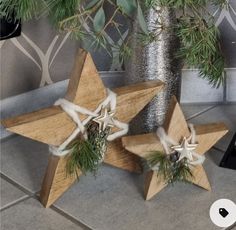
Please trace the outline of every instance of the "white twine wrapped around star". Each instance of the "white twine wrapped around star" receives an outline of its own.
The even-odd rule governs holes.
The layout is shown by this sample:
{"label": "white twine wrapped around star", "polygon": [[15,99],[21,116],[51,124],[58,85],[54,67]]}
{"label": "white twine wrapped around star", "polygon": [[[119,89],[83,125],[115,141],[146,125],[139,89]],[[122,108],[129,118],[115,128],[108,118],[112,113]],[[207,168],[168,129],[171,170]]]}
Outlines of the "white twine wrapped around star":
{"label": "white twine wrapped around star", "polygon": [[[163,128],[161,127],[158,128],[156,133],[159,138],[162,145],[166,154],[169,155],[175,152],[175,151],[179,153],[179,158],[177,162],[182,160],[183,158],[187,159],[189,164],[194,165],[196,165],[203,164],[205,157],[198,154],[194,151],[196,148],[198,144],[196,142],[196,133],[193,124],[189,124],[188,123],[191,134],[188,138],[184,137],[180,145],[179,143],[178,143],[168,136]],[[158,170],[158,164],[154,166],[151,168],[154,170]]]}
{"label": "white twine wrapped around star", "polygon": [[[102,131],[107,127],[116,127],[120,129],[119,131],[113,133],[108,135],[107,140],[111,141],[126,134],[128,131],[128,124],[119,121],[114,118],[116,106],[116,94],[109,89],[107,89],[107,98],[103,102],[99,104],[95,111],[91,111],[83,107],[77,105],[65,99],[60,99],[55,102],[55,105],[60,106],[72,119],[76,123],[77,127],[69,137],[58,147],[53,146],[49,146],[49,149],[52,154],[58,156],[63,156],[67,155],[70,151],[65,149],[71,141],[75,139],[80,132],[86,140],[87,138],[87,134],[85,126],[88,122],[92,120],[99,124],[99,129],[102,125]],[[79,113],[88,116],[87,118],[81,121],[79,117]],[[104,110],[104,115],[99,113]],[[110,111],[108,113],[108,107]]]}

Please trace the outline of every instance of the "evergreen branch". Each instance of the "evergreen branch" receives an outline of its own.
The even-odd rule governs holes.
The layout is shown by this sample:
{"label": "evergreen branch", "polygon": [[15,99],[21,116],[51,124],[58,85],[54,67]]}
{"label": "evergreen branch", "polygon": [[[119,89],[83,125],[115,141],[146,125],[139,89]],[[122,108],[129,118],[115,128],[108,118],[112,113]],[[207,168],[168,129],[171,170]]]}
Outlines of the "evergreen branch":
{"label": "evergreen branch", "polygon": [[171,155],[167,155],[161,152],[157,151],[155,151],[150,154],[147,158],[147,163],[150,168],[157,167],[158,177],[163,178],[166,183],[171,184],[172,184],[178,181],[185,182],[189,182],[189,180],[193,177],[190,166],[186,158],[182,159],[181,161],[175,160],[174,161],[171,159]]}
{"label": "evergreen branch", "polygon": [[177,54],[177,57],[185,60],[187,65],[192,67],[196,67],[200,69],[200,76],[207,79],[209,83],[216,87],[223,83],[224,79],[223,73],[224,69],[224,58],[221,51],[218,32],[217,28],[213,25],[208,25],[204,19],[188,18],[183,17],[179,19],[179,22],[177,28],[177,35],[181,42],[181,46]]}
{"label": "evergreen branch", "polygon": [[96,173],[100,164],[101,164],[106,150],[106,146],[107,142],[106,139],[109,133],[110,129],[108,128],[104,131],[99,131],[98,124],[94,123],[95,122],[90,122],[87,126],[87,131],[88,139],[85,140],[80,137],[74,140],[68,147],[70,151],[67,158],[66,170],[69,175],[74,175],[78,176],[78,171],[83,171],[81,172],[85,174],[88,172]]}
{"label": "evergreen branch", "polygon": [[182,8],[190,5],[193,4],[197,7],[202,5],[206,6],[207,2],[207,0],[156,0],[161,6],[174,7],[172,8],[182,9]]}
{"label": "evergreen branch", "polygon": [[[63,19],[67,18],[76,13],[80,3],[80,0],[56,0],[56,3],[51,6],[48,7],[49,15],[55,25],[58,26],[60,25],[60,21],[65,20]],[[50,1],[52,0],[48,0]]]}
{"label": "evergreen branch", "polygon": [[73,15],[66,18],[64,16],[63,20],[59,20],[59,26],[60,28],[64,28],[64,25],[69,22],[72,21],[72,23],[74,19],[79,19],[84,16],[88,16],[87,17],[92,14],[103,4],[104,0],[100,1],[98,1],[93,7],[88,9],[84,9],[78,13],[72,14]]}
{"label": "evergreen branch", "polygon": [[13,19],[20,20],[18,19],[27,20],[31,19],[36,16],[39,10],[42,6],[42,2],[45,7],[44,2],[44,1],[26,0],[17,0],[19,1],[12,0],[8,0],[6,1],[1,1],[0,7],[1,15],[4,15],[8,20]]}

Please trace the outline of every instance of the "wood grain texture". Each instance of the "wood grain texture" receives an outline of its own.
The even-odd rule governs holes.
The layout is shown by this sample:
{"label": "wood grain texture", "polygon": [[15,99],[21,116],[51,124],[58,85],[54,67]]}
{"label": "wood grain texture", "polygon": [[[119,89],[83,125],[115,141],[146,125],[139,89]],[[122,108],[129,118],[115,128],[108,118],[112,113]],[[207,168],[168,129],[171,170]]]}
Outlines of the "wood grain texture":
{"label": "wood grain texture", "polygon": [[145,200],[150,200],[152,198],[159,192],[167,186],[167,185],[161,177],[159,176],[158,175],[156,171],[152,171],[152,170],[148,172],[147,173],[145,178],[144,195]]}
{"label": "wood grain texture", "polygon": [[[179,142],[185,137],[190,137],[190,132],[188,126],[182,111],[175,97],[173,97],[171,101],[164,125],[164,128],[168,136],[169,136],[176,141]],[[132,136],[122,137],[122,143],[125,149],[133,153],[142,158],[146,158],[153,151],[163,151],[163,148],[158,137],[155,132],[147,134]],[[196,139],[198,143],[196,150],[197,153],[203,155],[207,151],[221,138],[228,132],[228,130],[224,123],[212,123],[214,124],[198,125],[195,126],[196,134]],[[156,194],[163,189],[166,185],[162,179],[158,175],[155,171],[148,172],[145,180],[145,184],[144,195],[146,200],[150,199]],[[189,182],[201,187],[205,189],[210,191],[211,187],[204,169],[202,165],[196,165],[192,170],[193,177],[189,179]]]}
{"label": "wood grain texture", "polygon": [[65,98],[70,101],[81,106],[86,108],[90,110],[94,110],[101,101],[103,101],[106,96],[106,89],[101,79],[94,63],[90,54],[85,51],[80,49],[77,55],[72,72],[69,83],[67,91]]}
{"label": "wood grain texture", "polygon": [[141,164],[140,159],[138,156],[129,152],[122,147],[121,139],[118,139],[111,142],[108,144],[105,158],[104,162],[115,167],[116,167],[132,172],[140,173],[142,172],[142,168]]}
{"label": "wood grain texture", "polygon": [[[69,175],[67,174],[65,169],[67,161],[66,157],[60,157],[51,155],[49,161],[44,178],[41,189],[40,194],[40,200],[42,204],[46,207],[48,207],[52,204],[75,182],[76,178],[77,179],[75,175]],[[80,171],[78,171],[78,175],[82,175]]]}
{"label": "wood grain texture", "polygon": [[198,145],[196,149],[196,152],[201,155],[202,155],[206,152],[222,137],[228,132],[228,130],[227,126],[223,123],[210,123],[212,124],[201,125],[197,125],[195,126],[196,134],[196,138],[197,142],[201,143],[201,145]]}
{"label": "wood grain texture", "polygon": [[[53,106],[50,108],[42,109],[38,111],[19,116],[2,121],[2,124],[10,131],[32,139],[38,141],[51,145],[58,146],[63,143],[74,130],[76,126],[72,119],[58,106]],[[73,69],[65,98],[74,103],[90,110],[95,110],[98,106],[107,96],[107,91],[97,71],[90,54],[82,50],[79,50]],[[141,111],[144,107],[165,85],[159,81],[152,81],[119,88],[113,90],[117,95],[117,102],[115,118],[123,122],[128,122]],[[63,157],[50,156],[49,163],[45,175],[41,190],[40,199],[44,206],[48,207],[64,193],[74,182],[76,178],[66,175],[65,167],[67,158]],[[121,140],[119,139],[108,144],[105,162],[113,166],[133,172],[141,172],[140,158],[122,148]],[[81,121],[86,118],[83,114],[80,117]]]}
{"label": "wood grain texture", "polygon": [[[45,109],[8,119],[2,121],[3,126],[7,128],[7,130],[32,139],[45,143],[45,144],[58,146],[65,141],[67,137],[71,134],[76,127],[75,123],[71,119],[61,108],[57,106],[53,106],[53,107]],[[130,89],[126,87],[122,87],[114,90],[117,94],[116,118],[123,122],[128,122],[143,109],[146,104],[161,90],[163,89],[164,85],[159,81],[153,81],[152,84],[147,82],[131,86],[130,85]],[[105,98],[104,96],[102,99],[96,98],[96,101],[87,102],[85,107],[94,110]],[[97,94],[97,89],[94,84],[94,90],[93,94]],[[86,87],[81,89],[79,88],[77,89],[81,91],[82,89],[86,91]],[[81,116],[82,121],[85,117],[86,116]]]}
{"label": "wood grain texture", "polygon": [[206,173],[202,165],[197,165],[197,167],[196,165],[192,171],[193,178],[189,180],[189,182],[194,184],[205,189],[209,191],[211,191],[211,187]]}
{"label": "wood grain texture", "polygon": [[155,151],[163,151],[163,148],[159,140],[159,139],[155,133],[150,133],[146,134],[131,136],[127,136],[122,138],[122,143],[125,149],[132,153],[134,153],[140,157],[145,158],[152,152]]}
{"label": "wood grain texture", "polygon": [[128,122],[138,114],[151,100],[158,92],[164,89],[164,85],[161,81],[157,80],[156,81],[144,82],[118,88],[112,90],[117,94],[117,104],[115,118],[123,122]]}
{"label": "wood grain texture", "polygon": [[184,136],[186,137],[190,136],[190,131],[189,133],[188,125],[185,118],[181,108],[175,97],[172,97],[165,121],[163,127],[170,138],[171,137],[174,141],[179,142]]}

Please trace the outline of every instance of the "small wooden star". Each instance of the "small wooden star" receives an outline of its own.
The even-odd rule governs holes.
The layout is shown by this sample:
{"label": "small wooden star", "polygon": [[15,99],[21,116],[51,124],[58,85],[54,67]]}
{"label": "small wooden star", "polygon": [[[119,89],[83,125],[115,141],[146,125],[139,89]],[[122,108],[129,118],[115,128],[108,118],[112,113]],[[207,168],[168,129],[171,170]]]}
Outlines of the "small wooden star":
{"label": "small wooden star", "polygon": [[93,121],[94,121],[99,124],[99,130],[105,131],[104,130],[108,127],[112,127],[110,128],[114,127],[114,122],[113,120],[115,113],[114,111],[109,111],[107,107],[103,107],[99,116],[93,119]]}
{"label": "small wooden star", "polygon": [[[173,97],[170,103],[170,105],[163,128],[168,136],[173,140],[179,144],[185,137],[190,137],[190,132],[186,121],[182,111],[175,97]],[[194,150],[197,154],[202,155],[207,151],[222,137],[228,132],[228,130],[224,123],[212,123],[214,124],[198,125],[194,126],[196,133],[196,138],[198,145],[190,146],[189,151]],[[154,151],[159,151],[164,152],[163,147],[159,139],[155,133],[146,134],[133,136],[122,137],[122,142],[125,149],[135,154],[140,157],[145,159]],[[163,178],[159,176],[156,170],[150,170],[146,175],[144,192],[146,201],[150,199],[159,192],[167,185]],[[189,181],[207,190],[211,190],[211,188],[206,174],[202,165],[195,165],[192,171],[193,177]],[[180,146],[176,146],[176,150],[180,152],[186,154],[190,154],[185,152],[188,147],[188,142],[187,144],[184,140]]]}
{"label": "small wooden star", "polygon": [[[77,127],[74,121],[62,110],[60,106],[53,106],[51,107],[5,120],[1,123],[10,131],[43,143],[54,146],[60,146],[71,134]],[[85,50],[79,50],[72,73],[65,98],[69,101],[93,112],[97,107],[107,96],[107,90],[98,74],[97,70],[90,55]],[[165,85],[159,81],[151,81],[129,86],[113,89],[113,92],[116,93],[116,119],[122,122],[127,123],[141,111],[144,107]],[[46,208],[53,203],[72,185],[77,178],[74,175],[68,176],[65,169],[68,156],[62,157],[51,155],[49,161],[43,182],[40,195],[40,200]],[[123,149],[120,138],[108,143],[104,162],[116,167],[134,172],[141,172],[139,158]],[[80,120],[82,121],[88,117],[81,115]],[[82,173],[78,171],[78,176]]]}
{"label": "small wooden star", "polygon": [[179,145],[172,146],[171,149],[172,149],[180,154],[178,161],[180,161],[184,158],[186,158],[190,160],[191,161],[193,161],[193,158],[192,153],[196,148],[198,144],[195,144],[189,143],[188,139],[185,137],[184,136],[182,143]]}

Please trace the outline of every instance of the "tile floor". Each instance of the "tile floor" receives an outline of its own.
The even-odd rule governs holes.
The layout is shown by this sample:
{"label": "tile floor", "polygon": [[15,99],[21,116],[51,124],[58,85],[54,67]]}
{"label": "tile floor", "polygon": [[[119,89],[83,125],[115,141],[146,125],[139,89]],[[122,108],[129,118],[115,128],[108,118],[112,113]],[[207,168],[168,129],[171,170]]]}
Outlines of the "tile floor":
{"label": "tile floor", "polygon": [[212,192],[208,192],[191,184],[177,184],[173,187],[169,186],[148,202],[144,201],[142,196],[143,186],[143,176],[133,174],[107,166],[102,166],[96,178],[90,175],[81,177],[80,182],[71,187],[50,209],[44,209],[38,201],[38,194],[48,158],[47,146],[19,136],[13,136],[1,141],[1,230],[70,230],[79,229],[114,230],[180,230],[210,230],[219,229],[211,223],[208,212],[211,203],[220,198],[227,198],[236,202],[236,171],[217,167],[236,128],[236,105],[212,106],[202,106],[184,105],[183,109],[186,116],[192,123],[204,123],[218,121],[224,121],[230,128],[230,132],[209,151],[204,166],[207,172],[212,188]]}

